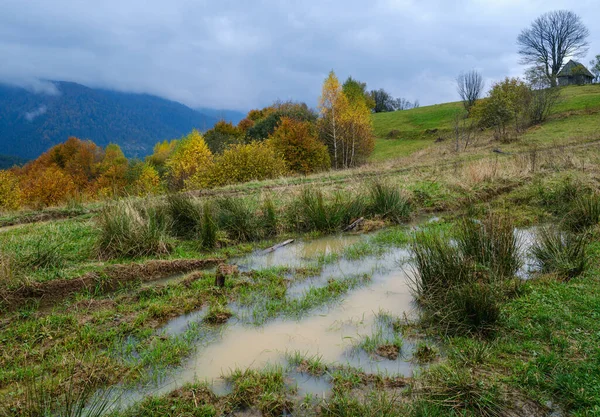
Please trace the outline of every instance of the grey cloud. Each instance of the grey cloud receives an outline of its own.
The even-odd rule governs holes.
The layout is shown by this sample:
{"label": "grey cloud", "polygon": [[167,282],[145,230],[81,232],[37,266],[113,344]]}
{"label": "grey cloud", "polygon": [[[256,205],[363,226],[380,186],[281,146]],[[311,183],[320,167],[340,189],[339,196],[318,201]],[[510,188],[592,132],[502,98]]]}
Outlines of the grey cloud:
{"label": "grey cloud", "polygon": [[38,94],[52,96],[57,96],[61,94],[59,89],[53,82],[31,77],[24,77],[17,75],[5,76],[3,80],[0,74],[0,81],[13,85],[21,87],[35,94]]}
{"label": "grey cloud", "polygon": [[156,94],[194,106],[246,109],[266,105],[277,99],[297,99],[316,106],[322,81],[332,68],[342,79],[350,75],[368,83],[370,88],[386,88],[395,95],[429,104],[457,99],[453,80],[460,71],[478,68],[490,83],[507,75],[520,75],[524,69],[518,64],[515,41],[518,32],[542,12],[559,8],[571,8],[582,17],[592,33],[590,55],[600,52],[600,32],[596,24],[600,17],[597,0],[584,0],[574,3],[563,0],[377,0],[373,1],[341,0],[294,2],[290,0],[224,1],[192,0],[106,0],[99,2],[72,0],[3,0],[0,4],[0,54],[4,61],[0,68],[0,80],[35,79],[65,80],[126,91]]}
{"label": "grey cloud", "polygon": [[34,120],[36,118],[46,113],[47,112],[47,108],[44,104],[35,110],[30,112],[26,112],[24,116],[26,120],[30,122]]}

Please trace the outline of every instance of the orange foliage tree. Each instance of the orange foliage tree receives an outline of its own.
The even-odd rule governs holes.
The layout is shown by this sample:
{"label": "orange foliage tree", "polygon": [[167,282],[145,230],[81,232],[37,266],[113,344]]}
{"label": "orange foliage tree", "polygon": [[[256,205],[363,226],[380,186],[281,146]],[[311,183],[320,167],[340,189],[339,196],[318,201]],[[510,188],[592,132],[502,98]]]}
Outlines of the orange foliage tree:
{"label": "orange foliage tree", "polygon": [[65,202],[71,197],[76,194],[77,187],[71,176],[65,172],[54,163],[48,167],[36,171],[31,174],[24,177],[21,184],[23,192],[24,198],[28,205],[38,208],[58,205]]}
{"label": "orange foliage tree", "polygon": [[315,126],[308,122],[295,120],[284,116],[280,121],[278,126],[270,137],[271,142],[275,150],[283,156],[288,168],[292,171],[304,174],[325,170],[329,168],[331,163],[327,147],[318,139]]}
{"label": "orange foliage tree", "polygon": [[237,126],[239,130],[245,134],[248,130],[249,129],[254,126],[255,122],[249,118],[245,118],[239,121],[238,126]]}
{"label": "orange foliage tree", "polygon": [[22,175],[33,177],[39,175],[49,167],[54,166],[60,169],[71,178],[76,188],[76,193],[93,193],[94,183],[99,174],[98,170],[99,164],[104,157],[104,151],[99,147],[90,141],[84,141],[74,137],[70,137],[66,142],[57,145],[52,148],[35,160],[27,164],[23,169]]}

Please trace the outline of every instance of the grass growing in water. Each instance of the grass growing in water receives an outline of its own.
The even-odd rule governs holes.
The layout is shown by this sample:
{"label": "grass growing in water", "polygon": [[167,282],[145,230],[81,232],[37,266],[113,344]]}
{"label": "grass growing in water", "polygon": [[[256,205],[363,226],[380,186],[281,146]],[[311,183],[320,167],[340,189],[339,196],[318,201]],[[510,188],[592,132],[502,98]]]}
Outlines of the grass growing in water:
{"label": "grass growing in water", "polygon": [[402,194],[399,188],[380,182],[373,182],[370,187],[370,197],[369,212],[373,215],[378,215],[395,223],[398,224],[409,219],[412,212],[412,208],[410,203],[406,197]]}
{"label": "grass growing in water", "polygon": [[519,254],[519,238],[514,232],[514,225],[507,217],[490,215],[480,222],[465,218],[459,225],[456,235],[457,246],[462,255],[478,265],[490,270],[493,274],[502,277],[513,277],[522,264]]}
{"label": "grass growing in water", "polygon": [[328,366],[323,360],[322,356],[318,355],[308,356],[300,352],[296,351],[292,353],[286,353],[286,357],[289,364],[296,367],[299,372],[306,373],[313,376],[321,376],[325,374],[328,370]]}
{"label": "grass growing in water", "polygon": [[412,246],[415,268],[415,278],[412,284],[412,289],[419,300],[423,300],[434,297],[437,293],[445,291],[452,285],[462,284],[469,279],[473,269],[456,246],[450,243],[450,238],[438,232],[420,232],[415,235]]}
{"label": "grass growing in water", "polygon": [[415,277],[412,283],[412,288],[423,307],[427,318],[438,325],[446,333],[453,334],[487,333],[493,330],[500,317],[500,308],[509,293],[508,283],[520,266],[517,238],[514,236],[512,224],[505,218],[488,217],[482,224],[466,220],[459,224],[455,242],[449,235],[436,232],[421,232],[416,235],[412,245],[415,259]]}
{"label": "grass growing in water", "polygon": [[574,234],[570,232],[561,231],[553,228],[541,228],[536,235],[536,240],[530,250],[532,256],[536,265],[542,273],[556,273],[560,278],[568,280],[580,275],[586,270],[588,263],[588,258],[586,247],[588,239],[586,234]]}
{"label": "grass growing in water", "polygon": [[56,416],[67,417],[99,417],[105,415],[120,397],[112,390],[100,392],[89,382],[76,387],[74,382],[75,376],[71,375],[68,381],[57,382],[44,377],[36,379],[28,378],[25,383],[25,402],[19,410],[0,407],[0,414],[5,416],[16,415],[27,417],[52,417]]}
{"label": "grass growing in water", "polygon": [[233,315],[232,311],[228,308],[226,304],[216,302],[211,304],[208,311],[206,315],[203,319],[203,321],[209,324],[214,325],[222,324],[228,321],[231,316]]}
{"label": "grass growing in water", "polygon": [[270,417],[275,417],[283,415],[291,410],[291,402],[287,398],[286,394],[291,393],[295,390],[286,384],[283,368],[279,367],[270,367],[261,372],[249,369],[245,370],[236,369],[230,375],[226,377],[227,381],[233,384],[233,392],[230,397],[229,402],[235,408],[245,409],[255,405],[260,410],[263,416]]}
{"label": "grass growing in water", "polygon": [[360,202],[355,205],[351,204],[347,199],[336,193],[331,200],[326,199],[321,191],[308,188],[305,188],[298,199],[292,205],[288,211],[289,222],[294,225],[298,229],[304,231],[309,231],[332,232],[339,229],[352,218],[360,213]]}

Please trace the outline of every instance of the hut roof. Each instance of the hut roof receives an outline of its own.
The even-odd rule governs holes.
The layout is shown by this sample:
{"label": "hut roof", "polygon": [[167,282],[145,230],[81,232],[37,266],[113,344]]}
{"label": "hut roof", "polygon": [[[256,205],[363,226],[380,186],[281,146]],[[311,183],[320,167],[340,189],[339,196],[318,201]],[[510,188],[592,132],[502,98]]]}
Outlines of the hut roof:
{"label": "hut roof", "polygon": [[594,75],[582,64],[576,61],[572,60],[571,60],[566,64],[565,64],[558,74],[558,77],[563,77],[572,76],[573,74],[573,69],[574,69],[578,67],[582,67],[583,69],[580,75],[584,75],[590,77],[594,77]]}

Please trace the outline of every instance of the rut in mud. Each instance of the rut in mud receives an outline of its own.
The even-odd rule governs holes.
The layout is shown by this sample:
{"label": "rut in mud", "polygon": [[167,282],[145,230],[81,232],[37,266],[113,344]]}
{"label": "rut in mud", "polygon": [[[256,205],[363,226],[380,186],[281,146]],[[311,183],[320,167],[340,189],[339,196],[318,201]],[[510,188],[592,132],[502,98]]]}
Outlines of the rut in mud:
{"label": "rut in mud", "polygon": [[27,282],[19,287],[12,289],[0,289],[0,306],[8,310],[14,309],[32,300],[38,300],[40,307],[53,305],[75,294],[86,291],[98,294],[104,294],[118,289],[134,282],[147,282],[161,279],[167,277],[202,269],[214,267],[224,260],[220,258],[198,260],[194,259],[162,260],[153,260],[138,264],[121,264],[108,266],[100,272],[90,272],[73,279],[59,279],[43,282]]}

